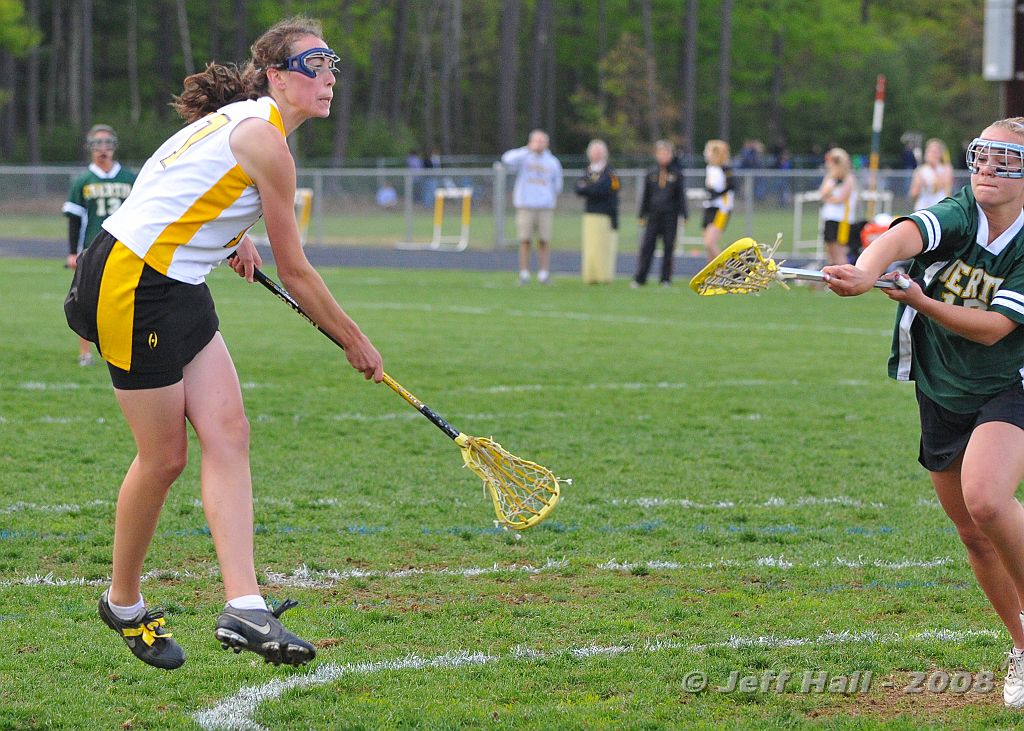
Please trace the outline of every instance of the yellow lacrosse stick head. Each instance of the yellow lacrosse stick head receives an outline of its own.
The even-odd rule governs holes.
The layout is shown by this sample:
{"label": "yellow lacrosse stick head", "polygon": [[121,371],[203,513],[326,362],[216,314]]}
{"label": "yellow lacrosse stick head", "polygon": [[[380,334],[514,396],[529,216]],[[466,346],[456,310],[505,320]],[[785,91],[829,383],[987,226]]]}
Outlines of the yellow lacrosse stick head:
{"label": "yellow lacrosse stick head", "polygon": [[555,507],[560,497],[560,480],[548,469],[535,463],[516,457],[491,439],[460,434],[454,441],[460,448],[465,465],[483,480],[485,489],[492,500],[498,521],[509,528],[522,530],[536,525],[545,519]]}
{"label": "yellow lacrosse stick head", "polygon": [[699,295],[706,296],[754,292],[764,290],[771,282],[782,282],[778,277],[779,265],[771,258],[779,242],[768,249],[749,237],[743,237],[729,246],[713,259],[690,280],[690,288]]}

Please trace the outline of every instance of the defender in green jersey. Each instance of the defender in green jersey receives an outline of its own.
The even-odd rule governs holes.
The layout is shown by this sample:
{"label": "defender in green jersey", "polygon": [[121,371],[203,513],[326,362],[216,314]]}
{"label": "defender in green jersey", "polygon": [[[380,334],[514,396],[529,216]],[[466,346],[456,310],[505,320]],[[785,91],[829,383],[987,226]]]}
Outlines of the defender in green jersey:
{"label": "defender in green jersey", "polygon": [[[67,201],[63,205],[62,210],[69,220],[68,233],[69,251],[66,264],[68,268],[76,269],[78,256],[92,241],[100,231],[102,222],[119,207],[131,191],[137,175],[122,166],[114,159],[118,141],[116,134],[110,126],[100,124],[92,127],[87,135],[86,144],[91,160],[87,170],[72,182]],[[93,363],[90,343],[79,337],[79,364],[85,366]]]}
{"label": "defender in green jersey", "polygon": [[831,290],[843,296],[863,294],[895,261],[911,259],[910,273],[916,282],[907,289],[883,290],[899,304],[889,371],[895,379],[915,381],[921,421],[920,462],[928,470],[941,505],[956,526],[976,578],[1014,641],[1004,688],[1004,704],[1017,708],[1024,707],[1024,510],[1014,495],[1024,476],[1024,328],[1019,327],[1024,321],[1024,116],[992,123],[967,149],[967,166],[972,174],[970,187],[928,208],[899,219],[852,264],[824,267]]}

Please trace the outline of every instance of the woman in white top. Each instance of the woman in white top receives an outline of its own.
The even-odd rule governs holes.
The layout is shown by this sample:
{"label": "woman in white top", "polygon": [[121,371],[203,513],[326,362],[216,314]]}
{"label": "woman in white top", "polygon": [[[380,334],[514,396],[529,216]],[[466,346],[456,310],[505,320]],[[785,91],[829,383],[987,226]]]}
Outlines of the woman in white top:
{"label": "woman in white top", "polygon": [[857,188],[849,155],[846,151],[840,148],[832,148],[825,155],[826,174],[819,188],[821,199],[821,217],[823,221],[823,236],[829,265],[838,265],[847,263],[850,228],[856,206],[856,194]]}
{"label": "woman in white top", "polygon": [[713,138],[706,143],[703,154],[706,163],[705,188],[709,197],[704,201],[703,232],[703,241],[707,259],[710,261],[720,253],[719,240],[729,220],[734,202],[734,182],[730,165],[730,150],[727,142]]}
{"label": "woman in white top", "polygon": [[953,173],[949,158],[948,149],[943,141],[933,137],[926,142],[924,163],[916,168],[913,174],[909,194],[914,200],[914,211],[921,210],[934,205],[952,193],[953,181]]}
{"label": "woman in white top", "polygon": [[277,23],[252,45],[252,59],[242,68],[214,64],[188,78],[175,106],[188,125],[165,142],[143,167],[131,196],[104,224],[104,232],[81,257],[64,309],[71,327],[98,345],[110,371],[117,399],[136,442],[137,453],[122,483],[116,509],[111,587],[100,597],[99,614],[140,660],[164,669],[180,667],[185,653],[166,631],[162,615],[147,608],[140,593],[140,574],[167,493],[187,462],[187,420],[200,440],[203,505],[217,554],[227,601],[214,633],[224,648],[257,652],[269,662],[298,665],[313,659],[315,647],[285,629],[278,618],[291,601],[270,612],[258,588],[254,565],[253,518],[249,431],[237,374],[223,338],[204,276],[232,253],[231,268],[251,282],[254,267],[263,263],[246,231],[262,214],[281,281],[316,323],[343,344],[350,364],[368,379],[382,380],[382,358],[352,319],[343,311],[303,253],[293,207],[297,172],[285,137],[308,119],[329,116],[338,57],[326,45],[318,22],[299,17]]}

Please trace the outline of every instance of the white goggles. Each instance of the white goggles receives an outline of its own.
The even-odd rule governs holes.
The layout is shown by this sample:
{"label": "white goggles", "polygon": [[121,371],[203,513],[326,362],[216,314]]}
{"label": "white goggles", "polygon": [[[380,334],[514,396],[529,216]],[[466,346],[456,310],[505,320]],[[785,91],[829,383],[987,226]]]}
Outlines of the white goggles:
{"label": "white goggles", "polygon": [[977,174],[982,167],[993,167],[995,177],[1018,179],[1024,178],[1024,145],[998,141],[992,141],[981,138],[975,138],[967,148],[966,157],[966,165],[971,174]]}

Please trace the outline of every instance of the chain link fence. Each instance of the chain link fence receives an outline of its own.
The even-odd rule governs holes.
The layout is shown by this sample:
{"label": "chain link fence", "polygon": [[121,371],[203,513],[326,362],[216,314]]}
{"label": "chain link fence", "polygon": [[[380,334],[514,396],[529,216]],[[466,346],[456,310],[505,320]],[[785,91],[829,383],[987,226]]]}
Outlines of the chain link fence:
{"label": "chain link fence", "polygon": [[[514,213],[510,200],[514,176],[498,162],[491,167],[415,169],[387,168],[331,169],[299,169],[298,186],[313,190],[312,214],[307,234],[308,244],[398,247],[429,246],[435,234],[435,205],[440,199],[444,207],[441,223],[444,236],[460,233],[461,200],[435,196],[438,187],[471,189],[471,213],[468,247],[475,250],[500,249],[515,244]],[[783,233],[782,254],[805,252],[820,240],[819,206],[810,193],[817,190],[823,175],[821,170],[736,169],[736,204],[724,237],[727,241],[747,235],[762,241],[774,241],[776,233]],[[65,237],[66,222],[60,211],[71,181],[84,170],[78,166],[0,166],[0,239],[56,240]],[[572,191],[583,170],[566,169],[564,190],[558,201],[552,247],[563,250],[579,250],[582,202]],[[617,170],[620,180],[620,245],[624,251],[635,245],[640,233],[636,220],[645,170],[636,168]],[[898,215],[910,211],[913,202],[907,198],[911,171],[881,170],[876,173],[876,210]],[[685,170],[690,189],[690,218],[680,233],[680,254],[698,254],[700,246],[703,169]],[[871,189],[869,170],[856,171],[861,192]],[[969,182],[967,171],[955,171],[955,190]],[[862,195],[855,219],[867,218],[869,204]]]}

